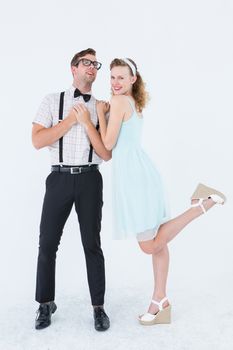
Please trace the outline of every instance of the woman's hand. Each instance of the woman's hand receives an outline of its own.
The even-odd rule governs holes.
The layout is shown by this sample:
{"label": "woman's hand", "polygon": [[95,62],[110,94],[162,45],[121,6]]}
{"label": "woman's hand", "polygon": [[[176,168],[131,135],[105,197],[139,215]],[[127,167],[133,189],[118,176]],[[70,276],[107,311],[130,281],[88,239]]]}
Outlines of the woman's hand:
{"label": "woman's hand", "polygon": [[73,111],[74,110],[76,116],[77,122],[84,126],[85,126],[90,122],[91,122],[90,116],[90,112],[89,111],[86,107],[86,106],[82,104],[78,104],[73,107]]}
{"label": "woman's hand", "polygon": [[96,101],[96,105],[97,113],[98,115],[102,113],[105,115],[108,111],[109,113],[110,106],[109,102],[103,101]]}

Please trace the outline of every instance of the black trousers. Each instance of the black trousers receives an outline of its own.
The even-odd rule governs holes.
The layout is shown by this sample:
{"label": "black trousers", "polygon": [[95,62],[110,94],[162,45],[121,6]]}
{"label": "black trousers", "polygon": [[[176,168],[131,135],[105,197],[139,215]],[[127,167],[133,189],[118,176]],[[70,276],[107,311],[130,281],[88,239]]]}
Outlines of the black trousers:
{"label": "black trousers", "polygon": [[39,303],[53,301],[55,297],[55,273],[56,255],[65,223],[70,213],[74,202],[79,223],[83,247],[85,255],[89,288],[91,297],[92,305],[104,305],[105,281],[105,276],[104,257],[101,249],[100,232],[101,228],[102,208],[103,203],[102,198],[102,191],[103,185],[101,173],[97,170],[93,170],[85,173],[77,174],[51,172],[46,180],[46,191],[43,206],[40,226],[39,251],[37,268],[36,299]]}

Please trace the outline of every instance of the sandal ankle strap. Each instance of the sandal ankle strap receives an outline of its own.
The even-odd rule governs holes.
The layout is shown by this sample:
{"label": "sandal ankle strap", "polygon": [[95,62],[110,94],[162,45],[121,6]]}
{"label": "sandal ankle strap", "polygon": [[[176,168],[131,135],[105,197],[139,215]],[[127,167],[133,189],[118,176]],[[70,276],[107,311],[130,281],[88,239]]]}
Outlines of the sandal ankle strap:
{"label": "sandal ankle strap", "polygon": [[205,212],[206,214],[206,210],[203,205],[204,198],[200,198],[198,202],[194,204],[191,205],[191,207],[196,207],[200,206],[204,214]]}
{"label": "sandal ankle strap", "polygon": [[168,301],[168,299],[169,298],[165,297],[159,302],[157,301],[152,299],[151,302],[159,307],[159,311],[163,310],[163,303],[166,301]]}

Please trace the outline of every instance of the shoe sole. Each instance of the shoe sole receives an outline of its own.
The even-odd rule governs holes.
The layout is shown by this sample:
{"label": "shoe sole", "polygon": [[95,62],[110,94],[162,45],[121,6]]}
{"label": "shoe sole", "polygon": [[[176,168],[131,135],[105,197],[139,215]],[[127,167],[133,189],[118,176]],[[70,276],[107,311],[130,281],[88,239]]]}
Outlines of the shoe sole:
{"label": "shoe sole", "polygon": [[226,198],[224,194],[216,190],[205,185],[201,183],[199,183],[196,189],[191,197],[191,201],[193,199],[205,198],[204,199],[209,197],[210,196],[214,194],[216,194],[222,198],[224,202],[223,201],[223,205],[226,201]]}
{"label": "shoe sole", "polygon": [[139,318],[139,322],[140,324],[145,326],[149,326],[157,324],[170,324],[171,322],[171,305],[169,305],[169,306],[158,312],[153,320],[149,321],[144,321]]}

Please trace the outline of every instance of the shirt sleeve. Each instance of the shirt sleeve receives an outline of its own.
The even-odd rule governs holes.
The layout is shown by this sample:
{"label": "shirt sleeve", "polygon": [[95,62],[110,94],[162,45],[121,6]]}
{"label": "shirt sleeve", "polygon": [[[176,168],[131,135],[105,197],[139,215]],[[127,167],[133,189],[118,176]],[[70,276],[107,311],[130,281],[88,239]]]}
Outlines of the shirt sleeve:
{"label": "shirt sleeve", "polygon": [[53,125],[52,120],[53,119],[52,116],[51,109],[52,99],[51,101],[52,96],[50,95],[46,95],[48,96],[45,96],[40,105],[36,115],[33,121],[33,123],[36,123],[41,125],[47,128],[51,127]]}

